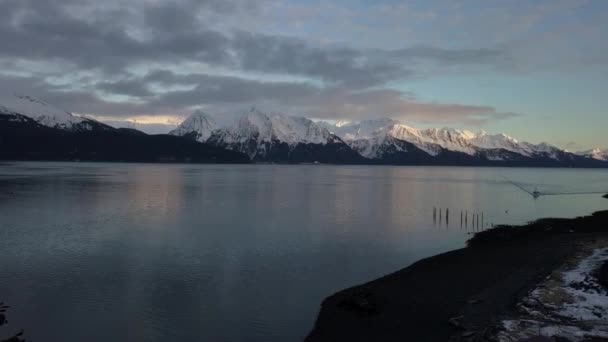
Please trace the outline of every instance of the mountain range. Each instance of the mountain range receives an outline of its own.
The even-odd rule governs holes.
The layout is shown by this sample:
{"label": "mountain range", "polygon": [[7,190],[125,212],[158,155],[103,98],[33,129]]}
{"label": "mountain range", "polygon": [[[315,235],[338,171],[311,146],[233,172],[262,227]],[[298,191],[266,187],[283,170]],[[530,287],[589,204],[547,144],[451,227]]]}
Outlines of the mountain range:
{"label": "mountain range", "polygon": [[168,135],[149,135],[133,129],[118,129],[91,119],[81,117],[59,109],[42,101],[29,96],[14,95],[0,104],[0,160],[76,160],[99,161],[159,162],[250,163],[249,159],[245,154],[206,144],[202,144],[186,138]]}
{"label": "mountain range", "polygon": [[264,112],[254,108],[230,118],[196,111],[167,135],[149,135],[134,129],[116,128],[57,108],[31,96],[15,95],[0,102],[0,159],[143,161],[178,162],[238,162],[369,164],[418,165],[534,166],[545,167],[608,167],[608,150],[593,150],[573,153],[545,143],[535,144],[521,141],[504,134],[477,133],[449,128],[418,129],[389,118],[348,122],[319,121],[277,112]]}
{"label": "mountain range", "polygon": [[578,152],[576,153],[579,155],[603,161],[608,161],[608,149],[603,150],[598,148],[597,148],[589,150]]}
{"label": "mountain range", "polygon": [[448,128],[420,129],[408,126],[394,119],[385,118],[355,122],[343,122],[314,121],[308,118],[291,116],[281,113],[265,113],[253,108],[230,121],[201,111],[195,112],[170,134],[187,137],[194,140],[237,151],[247,154],[251,160],[259,162],[322,162],[412,165],[472,165],[495,166],[549,166],[594,167],[608,166],[605,150],[579,154],[566,151],[545,143],[537,144],[523,142],[504,134],[476,133]]}
{"label": "mountain range", "polygon": [[188,137],[197,141],[244,153],[254,162],[308,163],[318,162],[325,163],[340,163],[359,164],[366,163],[366,159],[348,145],[340,138],[312,120],[302,117],[296,117],[278,113],[266,114],[253,108],[231,121],[221,122],[220,118],[198,111],[185,120],[177,129],[173,130],[169,134]]}

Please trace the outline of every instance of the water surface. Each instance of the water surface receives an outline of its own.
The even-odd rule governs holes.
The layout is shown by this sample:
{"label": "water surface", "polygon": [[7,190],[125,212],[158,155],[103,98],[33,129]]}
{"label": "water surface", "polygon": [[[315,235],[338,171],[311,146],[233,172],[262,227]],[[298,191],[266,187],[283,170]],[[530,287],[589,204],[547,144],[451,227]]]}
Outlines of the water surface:
{"label": "water surface", "polygon": [[[460,226],[460,211],[483,213],[485,226],[501,223],[522,223],[544,216],[570,217],[608,208],[608,201],[596,195],[544,196],[536,200],[505,180],[504,176],[530,189],[551,192],[608,191],[608,171],[602,170],[353,166],[205,165],[106,164],[96,163],[4,163],[0,167],[0,301],[8,301],[10,328],[25,328],[28,340],[40,341],[300,341],[311,328],[323,298],[336,291],[393,272],[421,258],[464,246],[472,228]],[[433,207],[442,209],[442,221],[433,223]],[[445,207],[450,209],[449,226],[445,221]]]}

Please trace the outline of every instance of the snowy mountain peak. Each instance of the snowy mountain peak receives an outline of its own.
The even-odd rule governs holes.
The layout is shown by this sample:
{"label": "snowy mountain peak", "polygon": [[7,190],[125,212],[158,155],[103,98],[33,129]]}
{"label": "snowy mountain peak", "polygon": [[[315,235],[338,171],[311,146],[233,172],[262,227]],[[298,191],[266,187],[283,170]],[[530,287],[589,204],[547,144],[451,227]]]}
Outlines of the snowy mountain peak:
{"label": "snowy mountain peak", "polygon": [[578,152],[575,154],[603,161],[608,161],[608,149],[605,149],[595,148],[590,150]]}
{"label": "snowy mountain peak", "polygon": [[259,144],[263,142],[277,142],[286,143],[291,146],[301,143],[325,144],[336,140],[334,136],[326,129],[308,118],[293,116],[281,113],[265,113],[252,106],[251,109],[239,115],[230,123],[226,122],[221,123],[214,116],[200,112],[196,112],[187,119],[176,129],[169,133],[175,135],[195,135],[197,140],[203,142],[213,137],[214,142],[225,144],[244,143],[250,141],[254,141]]}
{"label": "snowy mountain peak", "polygon": [[347,125],[351,123],[351,121],[345,120],[338,120],[335,124],[336,127],[341,127]]}
{"label": "snowy mountain peak", "polygon": [[237,126],[235,132],[238,132],[239,136],[244,137],[248,137],[255,136],[258,141],[268,141],[272,140],[272,128],[273,124],[271,118],[254,107],[252,107],[250,111],[246,113],[237,121]]}
{"label": "snowy mountain peak", "polygon": [[389,118],[382,118],[378,119],[366,120],[358,122],[337,121],[335,125],[327,122],[320,122],[319,124],[323,127],[334,133],[343,139],[351,141],[361,139],[369,139],[380,134],[382,134],[389,130],[393,126],[399,122]]}
{"label": "snowy mountain peak", "polygon": [[195,134],[195,139],[200,142],[205,142],[212,135],[213,131],[219,128],[217,121],[214,117],[209,114],[202,111],[195,111],[192,115],[187,118],[184,122],[175,129],[168,133],[171,134],[181,136],[189,134]]}
{"label": "snowy mountain peak", "polygon": [[204,113],[195,113],[187,119],[176,129],[170,134],[194,137],[199,141],[205,142],[245,153],[253,160],[264,160],[278,154],[289,154],[298,148],[305,148],[309,151],[319,151],[325,148],[333,149],[330,143],[338,143],[343,145],[347,154],[352,153],[349,158],[361,158],[355,152],[351,150],[338,138],[321,125],[307,118],[288,115],[280,112],[267,113],[254,107],[238,115],[230,122],[221,122],[214,117]]}
{"label": "snowy mountain peak", "polygon": [[293,145],[300,143],[326,144],[330,139],[331,133],[308,118],[292,116],[281,113],[273,113],[267,114],[256,109],[252,108],[249,112],[242,116],[237,122],[236,127],[229,129],[241,139],[249,139],[254,138],[258,141],[263,141],[270,142],[275,140]]}
{"label": "snowy mountain peak", "polygon": [[44,101],[27,95],[15,94],[11,96],[0,98],[0,112],[7,114],[17,114],[29,117],[41,124],[50,127],[69,130],[76,129],[89,129],[93,121],[73,115],[73,114],[50,105]]}
{"label": "snowy mountain peak", "polygon": [[[218,124],[214,116],[197,111],[171,134],[195,136],[198,140],[246,153],[253,160],[265,160],[277,153],[290,153],[295,150],[314,146],[328,146],[328,142],[344,150],[356,151],[359,155],[369,159],[411,162],[415,160],[429,162],[429,158],[441,160],[448,160],[452,163],[469,160],[471,162],[528,162],[538,159],[546,163],[573,162],[577,157],[546,143],[534,144],[520,141],[503,133],[493,134],[483,131],[477,133],[453,128],[429,128],[421,129],[409,126],[391,118],[382,118],[359,121],[313,121],[304,117],[291,116],[283,113],[272,112],[268,113],[254,107],[238,115],[230,124]],[[608,161],[608,155],[602,155],[600,151],[586,153],[597,159]]]}
{"label": "snowy mountain peak", "polygon": [[543,153],[553,156],[558,149],[548,144],[536,145],[518,141],[518,140],[503,133],[497,134],[490,134],[484,131],[478,133],[446,127],[442,128],[434,128],[420,129],[409,126],[390,118],[373,119],[359,122],[352,122],[339,126],[326,123],[326,127],[354,147],[365,146],[366,157],[371,158],[377,157],[371,152],[379,150],[368,143],[362,143],[361,139],[373,140],[377,143],[384,144],[389,140],[383,138],[388,137],[411,143],[432,156],[437,155],[442,149],[465,153],[472,156],[483,150],[504,150],[526,156],[531,156],[536,153]]}

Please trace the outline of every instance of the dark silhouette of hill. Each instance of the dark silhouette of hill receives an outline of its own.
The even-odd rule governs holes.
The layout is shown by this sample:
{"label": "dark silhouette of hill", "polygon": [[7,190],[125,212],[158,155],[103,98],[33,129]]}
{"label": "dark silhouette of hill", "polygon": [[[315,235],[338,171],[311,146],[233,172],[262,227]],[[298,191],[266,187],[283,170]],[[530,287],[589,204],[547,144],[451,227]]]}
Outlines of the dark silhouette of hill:
{"label": "dark silhouette of hill", "polygon": [[25,116],[5,115],[0,115],[0,160],[66,160],[99,161],[152,162],[230,163],[249,163],[248,157],[241,153],[175,136],[165,135],[149,135],[133,129],[117,129],[101,124],[93,129],[86,131],[68,131],[44,126]]}

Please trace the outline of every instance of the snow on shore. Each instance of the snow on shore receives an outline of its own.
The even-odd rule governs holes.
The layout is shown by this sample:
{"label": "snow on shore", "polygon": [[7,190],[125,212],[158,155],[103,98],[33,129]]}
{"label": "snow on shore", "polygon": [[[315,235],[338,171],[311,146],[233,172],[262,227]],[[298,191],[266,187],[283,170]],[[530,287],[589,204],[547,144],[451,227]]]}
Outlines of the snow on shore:
{"label": "snow on shore", "polygon": [[533,290],[518,304],[518,308],[522,315],[514,319],[507,319],[502,321],[504,330],[498,334],[498,340],[509,342],[540,335],[550,337],[558,336],[573,341],[580,341],[590,337],[608,338],[608,290],[599,283],[595,273],[608,259],[608,248],[589,248],[583,256],[575,257],[570,265],[566,265],[552,274]]}

